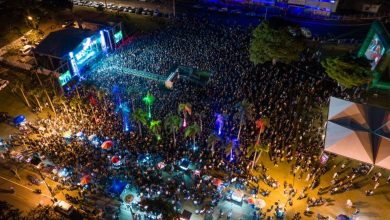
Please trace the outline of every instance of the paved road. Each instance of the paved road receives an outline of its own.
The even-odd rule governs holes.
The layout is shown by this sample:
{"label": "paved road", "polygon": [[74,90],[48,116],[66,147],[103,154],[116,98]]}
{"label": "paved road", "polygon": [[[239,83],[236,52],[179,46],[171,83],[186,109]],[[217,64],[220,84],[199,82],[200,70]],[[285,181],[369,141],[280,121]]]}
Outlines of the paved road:
{"label": "paved road", "polygon": [[45,194],[37,194],[32,191],[36,188],[34,187],[27,187],[23,185],[8,179],[0,176],[0,189],[8,189],[13,186],[15,193],[0,192],[0,199],[6,201],[11,204],[16,208],[18,208],[22,211],[26,211],[27,212],[41,203],[43,205],[51,205],[52,203],[49,196]]}

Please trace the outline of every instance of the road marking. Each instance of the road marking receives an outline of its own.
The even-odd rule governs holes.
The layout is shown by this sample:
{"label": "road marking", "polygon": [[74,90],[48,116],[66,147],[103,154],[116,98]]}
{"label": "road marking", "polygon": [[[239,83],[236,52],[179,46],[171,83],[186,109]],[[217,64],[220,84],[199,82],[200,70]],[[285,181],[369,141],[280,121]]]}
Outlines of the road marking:
{"label": "road marking", "polygon": [[[0,177],[0,178],[10,182],[14,184],[29,190],[33,192],[34,190],[30,188],[18,183],[8,179],[1,176]],[[46,197],[50,198],[52,197],[45,194],[39,194]]]}

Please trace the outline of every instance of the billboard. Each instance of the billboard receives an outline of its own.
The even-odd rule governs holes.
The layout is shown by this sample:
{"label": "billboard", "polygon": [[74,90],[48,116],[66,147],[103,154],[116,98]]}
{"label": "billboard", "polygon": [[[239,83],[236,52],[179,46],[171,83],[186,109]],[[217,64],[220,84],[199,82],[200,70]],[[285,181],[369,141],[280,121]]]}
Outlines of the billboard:
{"label": "billboard", "polygon": [[117,43],[122,40],[123,36],[122,31],[118,31],[118,32],[114,34],[114,42]]}
{"label": "billboard", "polygon": [[67,84],[72,78],[72,76],[69,70],[66,71],[66,72],[59,76],[59,79],[58,77],[61,86],[63,86]]}
{"label": "billboard", "polygon": [[375,69],[376,65],[377,65],[384,54],[385,52],[385,48],[382,41],[380,39],[376,33],[372,36],[372,37],[369,45],[366,50],[364,54],[366,58],[370,61],[371,67],[373,69]]}

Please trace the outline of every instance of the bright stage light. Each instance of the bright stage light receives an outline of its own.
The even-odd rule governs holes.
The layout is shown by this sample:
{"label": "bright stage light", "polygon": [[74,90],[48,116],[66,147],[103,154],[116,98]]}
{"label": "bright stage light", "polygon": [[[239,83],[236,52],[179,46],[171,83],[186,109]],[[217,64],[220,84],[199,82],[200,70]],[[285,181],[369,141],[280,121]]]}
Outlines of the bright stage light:
{"label": "bright stage light", "polygon": [[106,52],[107,49],[106,44],[106,43],[103,31],[101,29],[100,34],[100,43],[103,51]]}
{"label": "bright stage light", "polygon": [[75,60],[73,52],[69,52],[69,54],[72,70],[73,68],[73,72],[75,75],[79,75],[79,69]]}

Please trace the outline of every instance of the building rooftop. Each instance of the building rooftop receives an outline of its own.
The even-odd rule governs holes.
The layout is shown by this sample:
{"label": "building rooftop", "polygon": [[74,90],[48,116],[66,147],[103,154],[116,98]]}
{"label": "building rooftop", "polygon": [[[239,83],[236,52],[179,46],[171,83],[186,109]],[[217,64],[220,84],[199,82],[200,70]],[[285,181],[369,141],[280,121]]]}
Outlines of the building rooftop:
{"label": "building rooftop", "polygon": [[84,39],[91,36],[95,34],[93,31],[85,29],[69,28],[63,29],[58,31],[52,32],[45,38],[41,42],[34,50],[34,53],[38,53],[61,58],[77,47]]}

